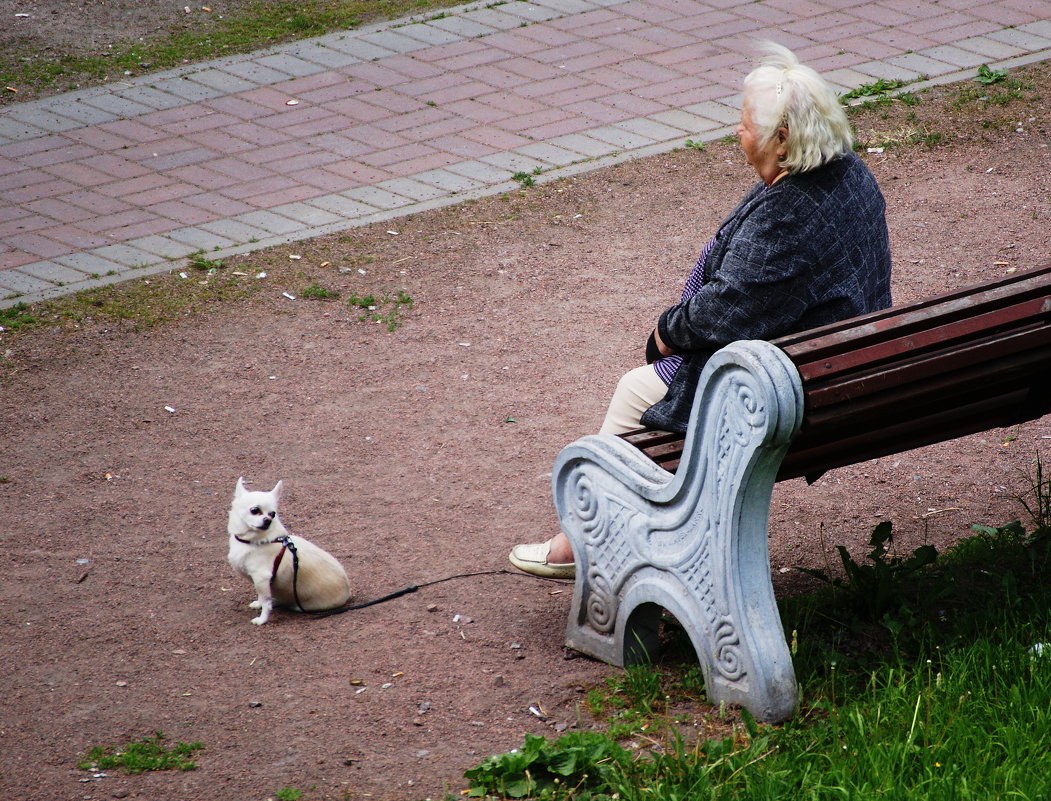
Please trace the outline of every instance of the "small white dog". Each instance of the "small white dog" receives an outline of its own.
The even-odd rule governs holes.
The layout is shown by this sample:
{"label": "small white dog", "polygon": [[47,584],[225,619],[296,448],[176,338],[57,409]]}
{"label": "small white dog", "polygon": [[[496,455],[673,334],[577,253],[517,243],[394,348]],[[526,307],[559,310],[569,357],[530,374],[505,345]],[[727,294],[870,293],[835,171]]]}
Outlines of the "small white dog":
{"label": "small white dog", "polygon": [[344,569],[333,556],[305,539],[289,534],[276,514],[282,486],[281,480],[271,491],[248,491],[242,478],[238,478],[228,520],[229,547],[228,560],[231,566],[252,581],[258,598],[249,605],[261,613],[250,622],[259,625],[266,623],[275,604],[303,611],[316,611],[337,608],[347,603],[351,596],[350,584]]}

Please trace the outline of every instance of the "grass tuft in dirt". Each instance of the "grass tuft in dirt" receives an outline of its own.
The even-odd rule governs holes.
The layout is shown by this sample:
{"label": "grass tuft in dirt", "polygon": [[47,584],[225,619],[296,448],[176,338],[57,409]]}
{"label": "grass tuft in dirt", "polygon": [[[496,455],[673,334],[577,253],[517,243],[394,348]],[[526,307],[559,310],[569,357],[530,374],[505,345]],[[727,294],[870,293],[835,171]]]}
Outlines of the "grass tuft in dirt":
{"label": "grass tuft in dirt", "polygon": [[196,770],[196,762],[191,758],[195,753],[204,749],[203,744],[199,742],[185,743],[179,742],[169,748],[164,745],[164,735],[160,732],[155,732],[154,736],[116,748],[99,746],[92,748],[77,765],[78,769],[91,771],[119,769],[128,774],[138,774],[149,771],[177,770],[182,771]]}

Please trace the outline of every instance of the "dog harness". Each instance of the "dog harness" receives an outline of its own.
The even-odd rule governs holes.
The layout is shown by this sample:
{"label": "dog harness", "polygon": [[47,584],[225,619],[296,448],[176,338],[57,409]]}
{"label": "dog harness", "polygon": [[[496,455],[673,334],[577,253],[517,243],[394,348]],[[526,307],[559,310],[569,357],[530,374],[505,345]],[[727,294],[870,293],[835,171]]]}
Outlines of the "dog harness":
{"label": "dog harness", "polygon": [[271,540],[259,542],[244,539],[235,535],[235,539],[245,544],[259,546],[270,544],[278,544],[282,545],[274,560],[271,573],[270,584],[272,585],[286,551],[291,551],[293,559],[293,593],[296,605],[300,611],[306,611],[299,600],[298,591],[298,581],[299,559],[297,549],[289,535],[283,535]]}

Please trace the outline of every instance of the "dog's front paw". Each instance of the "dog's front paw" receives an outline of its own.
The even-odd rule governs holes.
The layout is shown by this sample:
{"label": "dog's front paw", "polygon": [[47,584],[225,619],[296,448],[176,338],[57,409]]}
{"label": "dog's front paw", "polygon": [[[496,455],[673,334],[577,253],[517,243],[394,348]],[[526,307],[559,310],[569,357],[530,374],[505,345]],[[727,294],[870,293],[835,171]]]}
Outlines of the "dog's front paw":
{"label": "dog's front paw", "polygon": [[252,624],[258,625],[262,625],[268,622],[268,615],[260,615],[250,620]]}

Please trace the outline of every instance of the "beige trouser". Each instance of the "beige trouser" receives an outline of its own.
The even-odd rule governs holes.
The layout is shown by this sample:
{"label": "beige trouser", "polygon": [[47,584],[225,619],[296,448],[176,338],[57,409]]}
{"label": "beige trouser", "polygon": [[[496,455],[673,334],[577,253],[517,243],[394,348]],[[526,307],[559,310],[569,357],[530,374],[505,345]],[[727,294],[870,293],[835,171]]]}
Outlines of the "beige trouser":
{"label": "beige trouser", "polygon": [[641,427],[641,417],[645,411],[664,397],[668,388],[664,382],[657,374],[652,365],[645,365],[629,371],[621,378],[613,395],[604,421],[599,433],[618,434]]}

